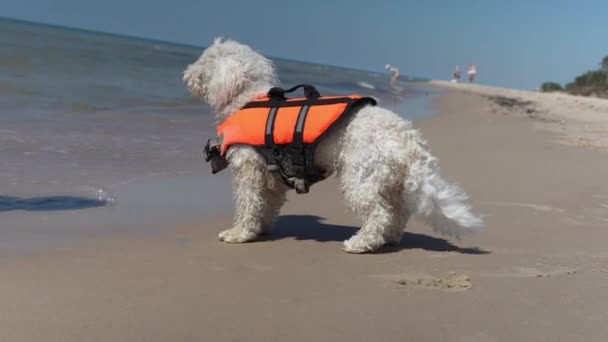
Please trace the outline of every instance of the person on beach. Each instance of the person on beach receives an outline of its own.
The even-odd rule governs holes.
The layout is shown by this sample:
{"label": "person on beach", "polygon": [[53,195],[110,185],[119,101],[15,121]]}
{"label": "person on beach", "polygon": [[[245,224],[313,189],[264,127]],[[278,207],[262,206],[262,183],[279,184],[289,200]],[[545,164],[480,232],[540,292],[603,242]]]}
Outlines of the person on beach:
{"label": "person on beach", "polygon": [[396,67],[389,65],[391,64],[386,64],[385,67],[392,75],[391,76],[390,85],[391,89],[396,90],[400,89],[398,79],[399,75],[399,71]]}
{"label": "person on beach", "polygon": [[391,73],[391,77],[389,86],[391,94],[392,94],[392,98],[395,104],[399,103],[402,99],[400,93],[401,95],[402,88],[400,87],[398,78],[399,76],[399,71],[396,67],[389,65],[391,64],[386,64],[385,69],[389,71]]}
{"label": "person on beach", "polygon": [[458,64],[452,74],[454,83],[455,82],[459,82],[461,74],[459,65]]}
{"label": "person on beach", "polygon": [[467,74],[468,74],[469,82],[472,83],[475,81],[476,73],[477,73],[476,68],[474,64],[471,64],[469,67]]}

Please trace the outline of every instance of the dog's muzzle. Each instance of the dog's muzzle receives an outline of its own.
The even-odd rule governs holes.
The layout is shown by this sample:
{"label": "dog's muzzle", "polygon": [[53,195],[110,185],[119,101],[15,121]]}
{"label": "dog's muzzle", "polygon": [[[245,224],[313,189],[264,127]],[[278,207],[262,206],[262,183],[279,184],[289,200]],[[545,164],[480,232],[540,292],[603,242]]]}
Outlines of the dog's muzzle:
{"label": "dog's muzzle", "polygon": [[213,175],[223,170],[228,167],[228,162],[221,154],[221,149],[222,139],[220,136],[219,138],[209,139],[206,144],[204,148],[204,155],[205,161],[211,163],[211,169]]}

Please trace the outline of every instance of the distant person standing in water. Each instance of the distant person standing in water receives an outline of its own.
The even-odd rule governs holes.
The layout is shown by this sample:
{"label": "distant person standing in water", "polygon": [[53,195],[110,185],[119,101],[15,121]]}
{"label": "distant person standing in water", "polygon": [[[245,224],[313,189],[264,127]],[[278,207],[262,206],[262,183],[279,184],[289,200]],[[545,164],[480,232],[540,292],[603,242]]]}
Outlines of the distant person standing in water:
{"label": "distant person standing in water", "polygon": [[468,74],[469,82],[472,83],[475,81],[476,73],[477,73],[476,68],[474,64],[471,64],[469,67],[467,74]]}
{"label": "distant person standing in water", "polygon": [[392,90],[399,90],[399,83],[398,79],[399,75],[399,71],[396,67],[389,65],[391,64],[386,64],[385,67],[392,75],[391,74],[390,86]]}
{"label": "distant person standing in water", "polygon": [[459,65],[458,64],[452,74],[454,82],[459,82],[461,74]]}

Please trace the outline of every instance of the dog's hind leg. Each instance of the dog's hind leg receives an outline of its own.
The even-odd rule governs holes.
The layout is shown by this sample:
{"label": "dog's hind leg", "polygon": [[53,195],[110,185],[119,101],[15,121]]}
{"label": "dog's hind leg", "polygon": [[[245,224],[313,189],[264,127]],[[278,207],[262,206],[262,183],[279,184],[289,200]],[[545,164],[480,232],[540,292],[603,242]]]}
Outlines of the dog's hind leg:
{"label": "dog's hind leg", "polygon": [[401,191],[398,188],[377,180],[369,180],[365,183],[354,182],[353,184],[349,184],[354,178],[345,177],[348,180],[342,180],[342,188],[347,202],[349,206],[360,218],[363,222],[362,226],[355,236],[344,242],[344,251],[351,253],[360,253],[371,252],[386,244],[399,243],[404,226],[401,224],[408,218],[399,211],[401,208],[399,199]]}
{"label": "dog's hind leg", "polygon": [[[229,243],[241,243],[253,240],[262,233],[264,222],[270,212],[276,213],[279,201],[273,201],[273,195],[268,186],[267,173],[265,165],[256,160],[248,160],[240,163],[234,170],[234,176],[235,216],[233,228],[224,231],[219,234],[219,240]],[[275,203],[276,205],[270,211],[268,203]]]}
{"label": "dog's hind leg", "polygon": [[377,201],[362,213],[364,217],[362,226],[355,236],[344,242],[344,251],[351,253],[360,253],[371,252],[386,244],[391,242],[395,238],[392,232],[394,217],[394,213],[388,202],[381,198],[377,198]]}

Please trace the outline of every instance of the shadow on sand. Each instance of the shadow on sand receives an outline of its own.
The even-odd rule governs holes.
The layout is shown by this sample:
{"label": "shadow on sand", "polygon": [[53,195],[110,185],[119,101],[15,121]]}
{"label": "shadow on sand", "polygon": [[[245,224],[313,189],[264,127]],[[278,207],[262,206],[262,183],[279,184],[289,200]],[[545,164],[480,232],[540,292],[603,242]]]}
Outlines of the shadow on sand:
{"label": "shadow on sand", "polygon": [[102,200],[82,197],[68,196],[50,196],[26,198],[22,198],[10,196],[0,196],[0,212],[21,210],[28,211],[49,211],[76,210],[105,206],[108,202],[106,200]]}
{"label": "shadow on sand", "polygon": [[[266,240],[277,240],[289,238],[294,238],[297,240],[312,240],[321,242],[338,241],[343,241],[351,237],[359,227],[352,226],[328,224],[323,222],[324,218],[318,216],[308,215],[285,215],[280,217],[276,224],[276,228],[270,235],[266,237]],[[488,254],[491,252],[475,247],[460,247],[453,244],[446,239],[410,232],[404,232],[402,239],[399,245],[389,246],[385,246],[378,253],[391,253],[406,249],[421,249],[429,251],[450,252],[455,252],[465,254]]]}

